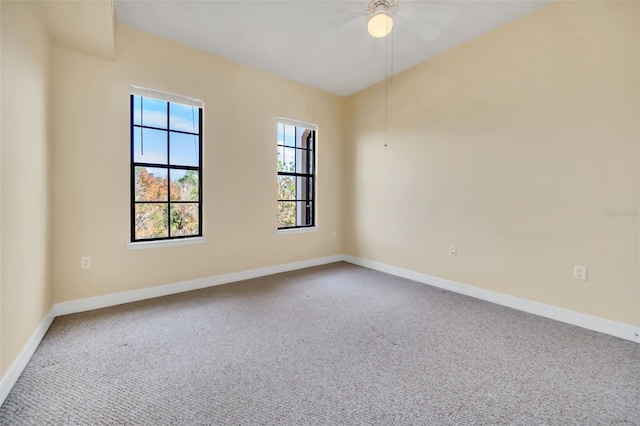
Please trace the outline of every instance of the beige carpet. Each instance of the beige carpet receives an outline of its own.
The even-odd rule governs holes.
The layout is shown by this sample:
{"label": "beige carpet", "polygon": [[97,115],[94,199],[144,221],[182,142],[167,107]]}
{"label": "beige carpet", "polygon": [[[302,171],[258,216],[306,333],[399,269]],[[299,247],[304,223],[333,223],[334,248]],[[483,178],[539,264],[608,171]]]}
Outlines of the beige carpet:
{"label": "beige carpet", "polygon": [[0,411],[1,425],[20,424],[369,424],[476,425],[493,424],[536,425],[640,424],[640,345],[344,263],[339,263],[96,311],[57,318]]}

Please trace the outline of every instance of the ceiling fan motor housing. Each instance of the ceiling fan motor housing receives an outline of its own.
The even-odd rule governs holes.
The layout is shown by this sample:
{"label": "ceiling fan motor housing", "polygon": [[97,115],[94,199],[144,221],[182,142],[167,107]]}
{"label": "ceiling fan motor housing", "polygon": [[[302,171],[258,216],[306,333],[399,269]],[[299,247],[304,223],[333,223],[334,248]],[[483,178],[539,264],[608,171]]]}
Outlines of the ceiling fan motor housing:
{"label": "ceiling fan motor housing", "polygon": [[395,9],[396,3],[394,0],[374,0],[369,4],[368,10],[373,14],[384,12],[388,14],[394,9]]}
{"label": "ceiling fan motor housing", "polygon": [[389,15],[390,11],[395,4],[392,0],[374,0],[369,6],[370,16],[367,27],[370,35],[375,38],[382,38],[387,36],[391,32],[393,25],[393,21]]}

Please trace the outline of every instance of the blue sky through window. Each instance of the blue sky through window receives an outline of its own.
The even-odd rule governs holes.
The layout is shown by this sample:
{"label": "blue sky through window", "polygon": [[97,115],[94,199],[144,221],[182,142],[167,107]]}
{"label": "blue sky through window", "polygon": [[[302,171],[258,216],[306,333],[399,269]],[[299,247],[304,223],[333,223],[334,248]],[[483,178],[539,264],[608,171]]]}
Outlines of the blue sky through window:
{"label": "blue sky through window", "polygon": [[277,146],[277,159],[283,162],[284,168],[278,171],[289,171],[289,166],[293,167],[296,160],[296,151],[295,147],[302,148],[307,148],[306,141],[302,140],[304,133],[308,130],[304,127],[298,127],[291,125],[286,125],[282,123],[278,123],[277,130],[277,144],[286,146]]}
{"label": "blue sky through window", "polygon": [[[180,133],[173,131],[198,133],[200,129],[199,116],[199,108],[177,103],[169,103],[170,113],[169,130],[175,130],[170,132],[171,141],[169,154],[167,151],[167,131],[134,127],[134,161],[139,162],[163,164],[167,164],[167,160],[173,165],[192,166],[197,167],[199,163],[199,136]],[[161,100],[134,95],[133,104],[133,110],[134,124],[167,129],[167,102]]]}
{"label": "blue sky through window", "polygon": [[167,102],[151,98],[142,98],[142,125],[145,126],[155,127],[165,129],[167,128]]}
{"label": "blue sky through window", "polygon": [[199,165],[198,151],[198,136],[179,133],[174,132],[170,132],[170,163],[173,165],[194,166],[194,167]]}
{"label": "blue sky through window", "polygon": [[198,108],[193,107],[176,103],[170,103],[170,130],[175,130],[193,133],[199,133],[199,113]]}

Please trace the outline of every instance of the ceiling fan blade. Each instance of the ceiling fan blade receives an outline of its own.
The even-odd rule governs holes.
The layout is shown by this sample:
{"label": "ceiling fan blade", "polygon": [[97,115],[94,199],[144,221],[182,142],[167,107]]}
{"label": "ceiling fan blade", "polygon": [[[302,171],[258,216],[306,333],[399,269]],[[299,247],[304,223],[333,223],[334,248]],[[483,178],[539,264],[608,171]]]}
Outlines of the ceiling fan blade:
{"label": "ceiling fan blade", "polygon": [[415,34],[427,41],[433,41],[440,37],[442,30],[427,22],[406,14],[397,15],[398,25],[406,30]]}
{"label": "ceiling fan blade", "polygon": [[399,3],[398,15],[413,17],[422,21],[428,22],[437,27],[442,28],[450,26],[459,16],[461,12],[460,6],[453,4],[424,3],[422,2],[407,2],[405,3]]}
{"label": "ceiling fan blade", "polygon": [[350,19],[352,19],[360,15],[364,15],[366,12],[362,10],[351,10],[339,13],[325,16],[318,17],[310,20],[310,22],[314,23],[318,22],[329,23],[344,22]]}
{"label": "ceiling fan blade", "polygon": [[333,46],[337,45],[342,46],[353,38],[354,34],[359,33],[362,29],[366,34],[366,20],[356,15],[355,17],[348,17],[344,16],[340,19],[332,21],[326,20],[324,24],[315,23],[315,29],[320,30],[324,35],[327,24],[331,25],[330,35],[323,36],[323,40]]}

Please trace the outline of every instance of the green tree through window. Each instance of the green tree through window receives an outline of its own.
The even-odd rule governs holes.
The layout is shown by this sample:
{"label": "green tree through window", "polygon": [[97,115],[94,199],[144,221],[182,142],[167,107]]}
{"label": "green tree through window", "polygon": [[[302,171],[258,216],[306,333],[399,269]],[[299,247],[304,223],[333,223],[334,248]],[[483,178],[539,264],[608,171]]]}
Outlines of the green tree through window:
{"label": "green tree through window", "polygon": [[131,210],[132,222],[131,237],[132,241],[167,239],[202,236],[202,198],[201,194],[202,170],[202,137],[201,133],[202,108],[135,94],[131,94],[131,152],[132,206]]}
{"label": "green tree through window", "polygon": [[315,226],[315,157],[316,133],[315,126],[298,123],[292,123],[292,119],[278,122],[277,158],[278,198],[277,223],[278,229],[311,227]]}

